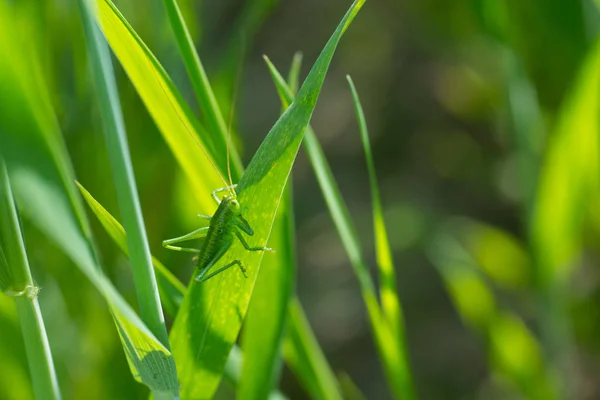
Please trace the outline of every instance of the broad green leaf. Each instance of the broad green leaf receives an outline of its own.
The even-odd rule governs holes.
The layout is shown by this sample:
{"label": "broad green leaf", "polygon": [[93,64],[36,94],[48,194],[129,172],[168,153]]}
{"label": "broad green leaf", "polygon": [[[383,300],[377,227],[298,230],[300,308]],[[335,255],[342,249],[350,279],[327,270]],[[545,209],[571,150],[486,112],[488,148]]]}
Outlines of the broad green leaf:
{"label": "broad green leaf", "polygon": [[[37,42],[19,27],[18,17],[2,9],[0,14],[0,52],[4,55],[0,60],[0,104],[8,106],[0,108],[0,151],[6,161],[12,185],[20,210],[34,225],[67,254],[105,298],[111,310],[134,378],[148,386],[156,395],[177,393],[178,386],[173,359],[170,352],[157,340],[102,273],[90,241],[89,229],[80,200],[77,196],[72,171],[46,91],[35,52],[28,44]],[[20,35],[17,41],[14,35]]]}
{"label": "broad green leaf", "polygon": [[[245,315],[263,254],[259,252],[248,252],[237,241],[222,259],[213,268],[218,269],[233,260],[240,260],[247,268],[247,279],[236,270],[230,269],[199,285],[191,284],[173,326],[171,337],[172,348],[178,364],[182,397],[199,399],[210,398],[218,385],[227,357],[236,338]],[[321,86],[335,49],[343,33],[365,1],[361,0],[354,3],[325,47],[299,92],[297,100],[281,117],[268,134],[239,182],[237,190],[239,202],[245,210],[245,217],[254,230],[255,234],[249,244],[253,246],[264,246],[268,241],[279,202],[294,160],[316,103]]]}
{"label": "broad green leaf", "polygon": [[[305,146],[331,214],[360,285],[363,298],[367,308],[371,325],[380,357],[384,365],[389,385],[397,398],[401,398],[414,396],[410,381],[405,352],[401,347],[403,343],[396,335],[389,322],[382,313],[369,272],[361,250],[357,234],[345,203],[313,130],[309,125],[305,133]],[[293,97],[285,81],[270,61],[265,57],[268,66],[284,106],[290,103]]]}
{"label": "broad green leaf", "polygon": [[197,204],[198,212],[209,214],[215,210],[215,204],[210,195],[212,190],[229,185],[218,171],[226,171],[225,148],[216,144],[213,136],[208,134],[193,115],[164,69],[110,0],[97,0],[99,22],[110,46],[132,82],[150,114],[190,182],[190,190]]}

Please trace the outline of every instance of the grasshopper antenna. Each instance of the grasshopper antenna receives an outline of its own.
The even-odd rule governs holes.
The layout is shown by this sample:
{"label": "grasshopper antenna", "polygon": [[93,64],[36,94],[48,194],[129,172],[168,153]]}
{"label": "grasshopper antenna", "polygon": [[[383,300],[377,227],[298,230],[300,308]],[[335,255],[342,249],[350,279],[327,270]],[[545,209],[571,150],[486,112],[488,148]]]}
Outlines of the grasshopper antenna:
{"label": "grasshopper antenna", "polygon": [[233,189],[233,184],[231,171],[230,158],[231,135],[234,112],[235,107],[238,93],[241,82],[241,78],[243,69],[243,62],[245,54],[246,44],[244,35],[240,34],[241,49],[238,67],[237,68],[233,91],[228,125],[227,138],[227,166],[228,176],[230,184],[230,194],[234,197],[236,196],[235,189]]}

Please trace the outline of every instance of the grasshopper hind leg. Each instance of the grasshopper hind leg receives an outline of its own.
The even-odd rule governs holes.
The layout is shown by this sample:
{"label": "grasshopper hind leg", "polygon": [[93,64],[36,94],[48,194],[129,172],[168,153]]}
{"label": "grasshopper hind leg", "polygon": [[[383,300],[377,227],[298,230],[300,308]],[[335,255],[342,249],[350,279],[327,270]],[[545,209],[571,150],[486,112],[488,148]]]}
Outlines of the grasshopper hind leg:
{"label": "grasshopper hind leg", "polygon": [[212,273],[207,276],[200,275],[194,279],[196,283],[201,283],[222,272],[235,265],[237,264],[245,278],[247,278],[246,271],[246,270],[242,264],[239,260],[234,260],[216,271]]}

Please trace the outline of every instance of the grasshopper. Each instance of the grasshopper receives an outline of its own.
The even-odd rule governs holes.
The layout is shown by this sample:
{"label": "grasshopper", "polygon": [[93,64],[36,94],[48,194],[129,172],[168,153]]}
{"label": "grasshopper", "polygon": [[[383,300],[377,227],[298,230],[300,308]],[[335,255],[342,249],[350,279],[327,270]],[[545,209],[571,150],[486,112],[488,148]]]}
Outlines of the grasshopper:
{"label": "grasshopper", "polygon": [[[197,253],[196,266],[200,271],[195,279],[195,283],[201,283],[235,265],[239,267],[242,273],[246,277],[246,270],[240,260],[234,260],[210,274],[206,275],[216,262],[224,256],[233,243],[236,236],[247,251],[274,251],[267,247],[250,247],[244,238],[243,233],[249,236],[253,236],[254,232],[246,219],[242,216],[241,207],[236,198],[235,189],[237,185],[231,185],[224,188],[217,189],[212,192],[212,197],[219,205],[213,216],[198,214],[199,217],[210,221],[209,226],[201,228],[180,237],[164,240],[162,245],[167,249]],[[199,238],[204,238],[200,249],[173,246],[173,244]],[[228,190],[229,194],[220,198],[217,194]]]}

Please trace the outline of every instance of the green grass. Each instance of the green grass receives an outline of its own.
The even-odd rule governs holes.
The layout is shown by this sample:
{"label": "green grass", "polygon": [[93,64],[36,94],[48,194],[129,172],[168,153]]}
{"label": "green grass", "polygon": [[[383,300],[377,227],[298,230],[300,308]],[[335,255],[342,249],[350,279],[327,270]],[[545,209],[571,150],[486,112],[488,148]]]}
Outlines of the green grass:
{"label": "green grass", "polygon": [[168,337],[158,291],[157,285],[150,258],[150,252],[133,171],[121,108],[108,47],[98,28],[94,24],[93,17],[85,1],[81,1],[80,5],[93,76],[105,134],[106,144],[111,164],[112,172],[121,211],[126,229],[130,233],[127,237],[132,270],[137,294],[141,318],[165,347],[169,348]]}
{"label": "green grass", "polygon": [[[599,195],[598,56],[597,29],[581,3],[557,0],[550,7],[537,0],[530,4],[458,4],[450,10],[423,3],[423,15],[443,33],[442,60],[431,32],[404,39],[408,47],[427,42],[427,79],[435,107],[409,84],[407,101],[399,105],[397,94],[380,86],[396,89],[419,57],[407,57],[407,70],[386,71],[406,47],[396,46],[399,35],[380,14],[384,4],[373,5],[336,67],[361,78],[332,102],[346,113],[339,119],[332,107],[332,125],[322,124],[324,140],[358,123],[372,210],[352,215],[347,205],[356,200],[333,174],[356,172],[357,168],[340,169],[328,159],[310,123],[337,45],[365,1],[355,0],[302,83],[302,53],[295,54],[285,80],[267,58],[267,65],[281,100],[281,113],[244,170],[242,136],[229,130],[247,117],[234,106],[240,78],[249,78],[244,62],[253,51],[259,28],[277,1],[248,2],[234,14],[225,6],[216,10],[189,0],[166,0],[148,7],[148,15],[136,15],[133,3],[104,0],[80,0],[79,11],[27,0],[0,3],[0,332],[0,398],[81,398],[91,394],[104,398],[220,398],[283,399],[292,379],[305,391],[300,396],[315,399],[365,398],[386,390],[393,398],[444,397],[519,397],[543,400],[577,398],[592,380],[572,372],[594,367],[597,358],[596,267],[600,221],[596,205]],[[322,347],[296,292],[297,259],[306,261],[305,247],[296,248],[295,200],[314,200],[314,193],[292,193],[292,169],[302,142],[355,279],[355,296],[362,296],[376,356],[347,350],[350,341]],[[237,241],[213,269],[238,259],[248,268],[248,279],[234,268],[196,285],[193,257],[165,252],[159,245],[166,235],[201,223],[194,214],[212,214],[217,207],[209,193],[232,182],[238,183],[237,197],[255,234],[247,239],[251,246],[272,246],[276,253],[248,252]],[[456,340],[456,328],[445,318],[429,313],[434,298],[465,326],[457,343],[469,344],[468,354],[435,354],[463,367],[432,378],[432,367],[423,363],[439,348]],[[413,266],[432,267],[418,257],[428,257],[440,282],[403,282],[408,302],[401,304],[396,276],[423,277]],[[385,176],[381,194],[377,174],[391,152],[407,176]],[[304,3],[296,11],[306,37],[319,35],[322,18],[303,15]],[[440,144],[449,128],[471,144],[455,154],[461,143]],[[364,100],[383,95],[375,112],[365,115],[358,93]],[[218,39],[204,43],[205,23],[219,25]],[[364,79],[367,71],[376,71],[391,82]],[[402,115],[404,109],[432,112],[428,117]],[[468,393],[444,392],[445,385],[470,388]],[[273,41],[290,56],[293,52],[280,36]],[[403,304],[414,332],[408,342]],[[418,337],[424,327],[440,328],[434,335]],[[363,156],[349,145],[344,157]],[[220,30],[221,22],[232,19],[230,32]],[[379,141],[372,150],[368,124]],[[259,90],[243,97],[263,101]],[[383,127],[398,137],[378,137]],[[402,255],[402,275],[392,258]],[[477,379],[464,367],[477,364]],[[480,161],[464,166],[460,157]],[[372,250],[376,277],[369,270]],[[275,23],[290,17],[274,13]],[[104,130],[102,146],[94,133]],[[360,323],[351,339],[360,339]],[[462,211],[472,217],[453,217]]]}
{"label": "green grass", "polygon": [[0,157],[0,274],[1,278],[0,287],[4,293],[14,298],[21,325],[27,356],[33,391],[37,398],[56,399],[62,399],[45,327],[38,300],[39,287],[35,285],[30,270],[22,232],[19,225],[19,220],[5,164]]}

